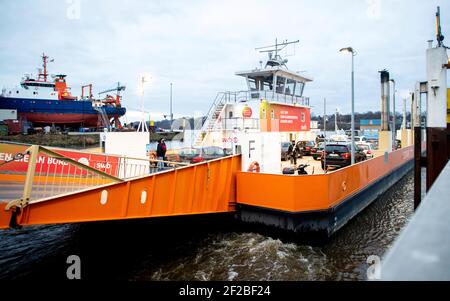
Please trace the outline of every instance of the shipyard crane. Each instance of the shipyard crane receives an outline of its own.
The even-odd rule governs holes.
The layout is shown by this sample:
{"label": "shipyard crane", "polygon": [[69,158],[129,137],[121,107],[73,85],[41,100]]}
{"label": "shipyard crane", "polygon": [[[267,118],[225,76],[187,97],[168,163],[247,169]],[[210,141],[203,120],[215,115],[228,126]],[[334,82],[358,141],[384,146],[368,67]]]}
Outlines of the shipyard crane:
{"label": "shipyard crane", "polygon": [[121,100],[120,92],[125,90],[126,88],[126,86],[120,84],[120,82],[117,82],[117,87],[111,88],[98,93],[98,95],[104,94],[106,93],[115,91],[116,93],[116,97],[110,96],[112,95],[107,95],[104,100],[101,100],[105,103],[111,104],[115,104],[117,108],[121,106],[120,100]]}
{"label": "shipyard crane", "polygon": [[116,91],[116,93],[119,97],[120,95],[120,91],[124,91],[126,88],[126,86],[120,84],[120,82],[117,82],[117,87],[116,87],[109,89],[106,90],[98,93],[99,95],[104,94],[110,92]]}

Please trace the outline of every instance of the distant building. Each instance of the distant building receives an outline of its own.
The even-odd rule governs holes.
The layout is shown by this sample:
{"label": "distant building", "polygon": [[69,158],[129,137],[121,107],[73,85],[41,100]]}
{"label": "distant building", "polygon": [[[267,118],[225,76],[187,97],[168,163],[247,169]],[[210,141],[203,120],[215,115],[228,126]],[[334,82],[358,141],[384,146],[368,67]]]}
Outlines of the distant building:
{"label": "distant building", "polygon": [[361,119],[360,122],[360,130],[372,130],[376,129],[379,130],[381,126],[381,119]]}
{"label": "distant building", "polygon": [[381,119],[361,119],[360,122],[360,129],[361,135],[366,137],[368,139],[378,139],[378,132],[380,131],[381,125]]}

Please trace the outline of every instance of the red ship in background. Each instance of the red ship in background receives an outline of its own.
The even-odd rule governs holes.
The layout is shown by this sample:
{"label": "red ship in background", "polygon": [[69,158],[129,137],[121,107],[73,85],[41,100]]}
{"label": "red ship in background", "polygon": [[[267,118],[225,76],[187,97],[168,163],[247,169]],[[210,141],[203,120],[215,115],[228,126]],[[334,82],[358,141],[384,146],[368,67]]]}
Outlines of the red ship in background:
{"label": "red ship in background", "polygon": [[[19,86],[11,89],[2,89],[0,96],[0,109],[6,109],[17,110],[18,118],[22,124],[29,123],[33,126],[57,125],[63,127],[75,128],[80,127],[86,127],[109,128],[113,126],[117,128],[121,128],[121,124],[119,118],[126,114],[126,108],[122,107],[121,102],[122,98],[120,92],[125,90],[125,86],[121,86],[119,82],[116,87],[99,93],[107,96],[102,99],[94,99],[92,92],[92,84],[87,85],[82,87],[82,94],[80,99],[72,95],[70,87],[66,84],[66,75],[63,74],[51,75],[47,72],[47,64],[54,61],[49,61],[49,57],[44,54],[42,55],[43,69],[38,69],[38,76],[35,78],[28,74],[24,76]],[[85,95],[85,88],[89,88],[89,94]],[[115,95],[107,94],[115,91]],[[49,81],[49,76],[53,79]]]}

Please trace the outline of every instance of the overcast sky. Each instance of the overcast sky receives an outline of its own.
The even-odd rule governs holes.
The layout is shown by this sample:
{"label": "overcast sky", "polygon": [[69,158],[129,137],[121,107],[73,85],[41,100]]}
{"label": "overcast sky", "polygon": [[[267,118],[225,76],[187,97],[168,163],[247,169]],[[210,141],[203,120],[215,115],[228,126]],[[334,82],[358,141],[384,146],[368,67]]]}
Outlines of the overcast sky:
{"label": "overcast sky", "polygon": [[[138,120],[140,104],[138,92],[138,80],[141,73],[151,74],[151,81],[145,91],[145,110],[150,112],[152,119],[161,119],[163,114],[168,114],[170,83],[174,84],[174,117],[193,115],[195,111],[207,111],[218,91],[246,90],[245,80],[234,75],[235,71],[253,69],[263,57],[255,51],[255,47],[273,44],[275,38],[301,41],[295,49],[289,49],[288,67],[314,79],[305,89],[304,94],[310,98],[315,114],[322,114],[323,99],[327,98],[329,111],[338,107],[343,112],[350,112],[350,76],[351,58],[337,50],[350,45],[358,51],[355,61],[355,77],[356,85],[355,110],[362,112],[380,110],[380,88],[378,71],[387,68],[397,83],[398,100],[405,96],[417,80],[425,80],[425,59],[426,41],[435,37],[434,16],[437,4],[441,6],[443,34],[448,38],[444,41],[450,46],[450,0],[365,0],[251,1],[247,0],[231,1],[173,1],[135,0],[119,1],[70,0],[64,1],[0,0],[0,87],[17,85],[24,73],[36,72],[43,51],[56,60],[48,66],[52,74],[68,74],[67,79],[75,95],[80,96],[81,84],[93,83],[95,92],[112,87],[117,80],[127,85],[122,102],[128,108],[127,121]],[[402,102],[397,100],[397,109],[402,110]]]}

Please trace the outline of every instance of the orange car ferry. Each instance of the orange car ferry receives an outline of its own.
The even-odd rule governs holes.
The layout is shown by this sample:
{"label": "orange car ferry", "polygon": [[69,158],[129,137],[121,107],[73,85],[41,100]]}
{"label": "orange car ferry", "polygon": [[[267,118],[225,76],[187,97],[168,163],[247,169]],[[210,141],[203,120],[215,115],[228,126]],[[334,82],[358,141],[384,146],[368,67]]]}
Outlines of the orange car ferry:
{"label": "orange car ferry", "polygon": [[[0,150],[0,179],[3,189],[0,196],[0,228],[29,225],[180,216],[202,214],[226,213],[235,215],[244,222],[256,223],[296,232],[320,232],[330,236],[403,177],[413,166],[412,134],[405,133],[401,149],[394,151],[389,141],[380,141],[381,146],[374,158],[335,171],[325,172],[319,166],[314,170],[309,170],[307,175],[286,175],[281,172],[287,163],[281,161],[281,145],[287,141],[312,141],[320,131],[311,127],[309,98],[303,95],[305,85],[313,80],[290,70],[286,67],[287,60],[281,58],[278,51],[297,42],[282,42],[261,50],[270,54],[265,67],[235,73],[246,80],[248,91],[219,93],[212,105],[203,126],[199,131],[185,135],[185,145],[216,146],[232,150],[234,155],[189,165],[172,162],[172,167],[162,171],[152,169],[152,159],[109,155],[95,156],[78,152],[68,152],[36,146],[9,146],[10,152],[5,145]],[[13,159],[19,159],[22,167]],[[384,133],[383,137],[393,137]]]}

